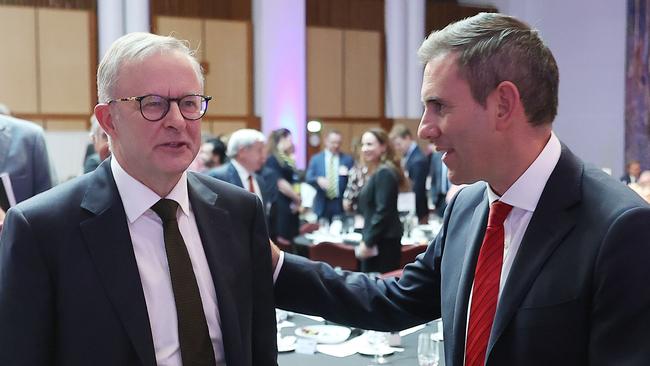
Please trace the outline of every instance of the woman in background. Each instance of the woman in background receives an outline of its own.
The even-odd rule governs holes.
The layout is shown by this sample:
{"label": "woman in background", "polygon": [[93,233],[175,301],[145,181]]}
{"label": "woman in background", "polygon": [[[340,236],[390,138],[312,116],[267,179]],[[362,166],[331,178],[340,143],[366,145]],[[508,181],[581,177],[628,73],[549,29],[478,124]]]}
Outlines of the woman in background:
{"label": "woman in background", "polygon": [[280,128],[272,132],[269,138],[268,145],[269,154],[265,164],[265,169],[269,172],[265,177],[270,185],[276,182],[279,193],[273,209],[274,213],[271,218],[269,225],[274,226],[268,230],[276,235],[275,239],[279,244],[290,245],[294,237],[298,235],[299,225],[299,212],[301,205],[301,199],[299,194],[293,190],[293,185],[297,180],[297,172],[295,166],[295,162],[292,156],[294,152],[294,146],[292,140],[291,132],[285,128]]}
{"label": "woman in background", "polygon": [[408,183],[401,168],[399,159],[395,154],[386,132],[379,128],[373,128],[363,134],[361,142],[361,154],[367,168],[367,181],[359,193],[358,208],[364,219],[363,239],[358,250],[358,257],[362,259],[361,268],[363,272],[376,272],[385,273],[399,268],[401,252],[401,239],[403,231],[397,207],[398,191],[408,189]]}

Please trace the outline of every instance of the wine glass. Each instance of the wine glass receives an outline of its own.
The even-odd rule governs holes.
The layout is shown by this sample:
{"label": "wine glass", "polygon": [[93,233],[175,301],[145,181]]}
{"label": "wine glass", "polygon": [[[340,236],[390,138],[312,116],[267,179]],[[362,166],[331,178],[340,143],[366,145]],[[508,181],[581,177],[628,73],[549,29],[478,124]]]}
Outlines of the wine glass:
{"label": "wine glass", "polygon": [[439,337],[434,334],[430,333],[423,333],[418,336],[418,361],[420,366],[438,366],[440,359],[440,348],[441,342]]}
{"label": "wine glass", "polygon": [[384,357],[385,351],[388,347],[388,334],[383,332],[372,331],[368,331],[367,338],[367,343],[371,346],[374,355],[373,362],[370,366],[389,364],[389,360]]}

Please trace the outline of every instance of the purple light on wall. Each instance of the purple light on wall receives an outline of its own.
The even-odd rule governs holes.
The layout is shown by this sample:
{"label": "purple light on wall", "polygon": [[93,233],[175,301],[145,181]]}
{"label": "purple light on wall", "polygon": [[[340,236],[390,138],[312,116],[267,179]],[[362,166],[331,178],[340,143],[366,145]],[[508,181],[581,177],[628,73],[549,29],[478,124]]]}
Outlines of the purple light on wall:
{"label": "purple light on wall", "polygon": [[306,93],[305,68],[306,62],[305,39],[305,7],[304,0],[255,0],[253,9],[255,45],[255,96],[256,114],[261,117],[263,132],[268,135],[272,130],[283,127],[289,129],[292,133],[296,149],[296,162],[298,167],[305,168],[306,142]]}

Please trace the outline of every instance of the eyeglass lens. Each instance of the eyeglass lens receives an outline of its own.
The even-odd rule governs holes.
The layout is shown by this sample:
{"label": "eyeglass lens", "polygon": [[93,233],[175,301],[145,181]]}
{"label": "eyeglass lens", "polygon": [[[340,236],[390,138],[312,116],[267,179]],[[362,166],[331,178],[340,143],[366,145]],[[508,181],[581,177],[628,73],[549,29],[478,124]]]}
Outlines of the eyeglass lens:
{"label": "eyeglass lens", "polygon": [[[170,102],[176,99],[169,99],[156,95],[149,95],[142,98],[140,102],[141,111],[144,118],[151,121],[157,121],[163,118],[168,112],[170,108]],[[199,95],[188,95],[177,100],[178,106],[182,116],[186,119],[191,120],[196,120],[202,117],[206,113],[208,100],[204,97]]]}

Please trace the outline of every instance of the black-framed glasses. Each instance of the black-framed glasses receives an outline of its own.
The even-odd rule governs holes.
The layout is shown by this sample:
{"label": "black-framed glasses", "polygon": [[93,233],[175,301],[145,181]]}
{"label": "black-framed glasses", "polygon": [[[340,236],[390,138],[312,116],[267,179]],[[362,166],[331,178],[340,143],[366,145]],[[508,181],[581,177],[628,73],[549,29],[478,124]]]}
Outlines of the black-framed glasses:
{"label": "black-framed glasses", "polygon": [[131,101],[135,101],[139,102],[140,110],[142,115],[146,120],[154,122],[158,121],[164,118],[169,111],[171,102],[176,102],[179,108],[180,112],[184,119],[194,121],[203,117],[207,110],[208,102],[213,97],[196,94],[185,95],[179,98],[167,98],[159,95],[149,94],[151,95],[138,96],[114,99],[108,101],[108,105],[113,102]]}

